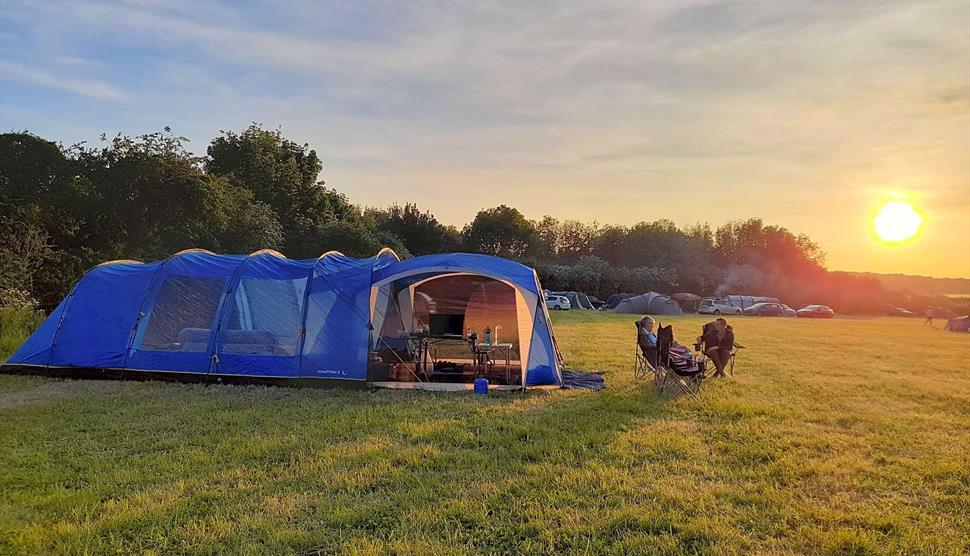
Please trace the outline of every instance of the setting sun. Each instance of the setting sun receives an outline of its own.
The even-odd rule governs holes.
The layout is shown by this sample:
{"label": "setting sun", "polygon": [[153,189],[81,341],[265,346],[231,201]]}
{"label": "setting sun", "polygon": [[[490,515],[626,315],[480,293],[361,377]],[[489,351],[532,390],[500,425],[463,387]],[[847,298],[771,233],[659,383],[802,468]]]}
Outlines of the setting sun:
{"label": "setting sun", "polygon": [[901,243],[914,237],[919,231],[923,223],[923,217],[910,202],[898,200],[888,202],[880,207],[873,221],[873,227],[878,238],[887,243]]}

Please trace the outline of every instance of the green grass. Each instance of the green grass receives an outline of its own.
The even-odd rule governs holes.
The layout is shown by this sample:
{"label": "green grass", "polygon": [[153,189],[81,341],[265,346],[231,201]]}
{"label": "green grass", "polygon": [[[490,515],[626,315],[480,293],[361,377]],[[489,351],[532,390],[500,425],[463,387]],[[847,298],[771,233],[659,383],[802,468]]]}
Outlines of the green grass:
{"label": "green grass", "polygon": [[[600,393],[565,391],[494,395],[482,399],[464,395],[392,391],[355,391],[62,380],[1,376],[0,385],[0,553],[352,553],[360,554],[569,553],[712,553],[959,554],[970,549],[970,337],[921,326],[921,319],[734,319],[739,341],[749,346],[739,360],[735,379],[706,383],[702,400],[658,397],[648,385],[633,381],[633,317],[578,312],[555,315],[556,332],[569,367],[606,371],[608,390]],[[677,336],[687,344],[705,318],[670,318]]]}
{"label": "green grass", "polygon": [[22,308],[17,309],[0,307],[0,361],[5,361],[23,342],[29,335],[41,325],[45,317],[41,311]]}

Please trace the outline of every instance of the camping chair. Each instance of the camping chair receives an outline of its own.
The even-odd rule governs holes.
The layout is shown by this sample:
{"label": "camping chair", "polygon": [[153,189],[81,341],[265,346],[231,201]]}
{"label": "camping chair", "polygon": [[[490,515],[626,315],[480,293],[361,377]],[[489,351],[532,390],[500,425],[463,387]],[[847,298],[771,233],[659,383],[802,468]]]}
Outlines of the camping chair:
{"label": "camping chair", "polygon": [[662,379],[663,370],[658,364],[658,351],[656,347],[644,347],[640,341],[642,327],[641,322],[635,320],[636,332],[635,361],[635,379],[641,379],[651,375],[656,383]]}
{"label": "camping chair", "polygon": [[490,378],[495,362],[492,356],[491,350],[479,348],[480,344],[477,344],[476,340],[469,341],[473,360],[475,365],[475,375]]}
{"label": "camping chair", "polygon": [[[735,365],[736,359],[741,349],[745,349],[745,346],[735,341],[731,352],[729,356],[729,361],[725,370],[729,376],[733,377],[733,372]],[[706,323],[702,328],[701,341],[694,345],[702,354],[706,356],[708,346],[706,344],[703,339],[707,334],[714,323]],[[727,328],[733,332],[733,329],[729,324]]]}
{"label": "camping chair", "polygon": [[671,355],[671,348],[673,344],[673,335],[672,328],[669,324],[667,327],[660,327],[657,332],[658,342],[658,366],[664,368],[663,377],[660,383],[660,392],[664,395],[669,385],[676,385],[685,393],[699,400],[701,383],[704,377],[704,373],[696,364],[691,367],[683,368],[674,364]]}

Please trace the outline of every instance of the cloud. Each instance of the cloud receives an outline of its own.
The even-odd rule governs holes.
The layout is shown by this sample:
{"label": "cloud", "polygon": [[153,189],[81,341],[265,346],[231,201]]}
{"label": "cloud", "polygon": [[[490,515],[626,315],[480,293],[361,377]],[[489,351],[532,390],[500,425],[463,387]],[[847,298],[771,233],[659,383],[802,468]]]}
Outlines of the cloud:
{"label": "cloud", "polygon": [[117,101],[126,99],[126,95],[119,90],[104,82],[84,79],[77,79],[45,72],[2,61],[0,65],[0,75],[9,79],[45,88],[63,91],[96,99]]}
{"label": "cloud", "polygon": [[[625,223],[664,216],[683,222],[761,215],[825,241],[835,262],[846,231],[875,190],[892,185],[935,192],[942,203],[965,208],[966,197],[953,198],[970,180],[970,33],[966,0],[858,0],[851,2],[747,0],[624,1],[570,4],[541,0],[525,3],[388,3],[365,0],[218,2],[151,0],[45,2],[2,0],[4,60],[21,72],[46,72],[17,79],[49,88],[55,75],[61,88],[83,93],[96,110],[59,111],[21,98],[6,101],[5,121],[68,140],[88,139],[103,131],[140,133],[168,123],[202,145],[222,129],[239,129],[255,119],[314,146],[326,162],[324,178],[359,202],[377,204],[411,199],[449,223],[462,224],[489,198],[513,198],[523,213]],[[826,220],[807,208],[822,200],[839,212]],[[38,127],[37,119],[57,111],[48,128]],[[63,129],[91,131],[83,136],[56,136]],[[92,75],[111,76],[112,85],[90,80]],[[102,106],[119,96],[138,101]]]}

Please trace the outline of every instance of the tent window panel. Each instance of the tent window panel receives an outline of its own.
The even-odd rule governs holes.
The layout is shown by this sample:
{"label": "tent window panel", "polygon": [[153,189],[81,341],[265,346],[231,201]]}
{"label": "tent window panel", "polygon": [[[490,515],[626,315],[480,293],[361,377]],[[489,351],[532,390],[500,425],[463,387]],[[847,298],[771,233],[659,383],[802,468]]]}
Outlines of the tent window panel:
{"label": "tent window panel", "polygon": [[240,282],[229,309],[226,328],[222,331],[220,352],[225,353],[255,355],[295,355],[298,347],[302,320],[302,309],[307,279],[282,280],[250,278],[243,278]]}
{"label": "tent window panel", "polygon": [[173,275],[168,275],[160,287],[159,293],[144,326],[144,333],[139,335],[138,349],[161,351],[206,352],[213,325],[225,284],[225,278],[202,278]]}

